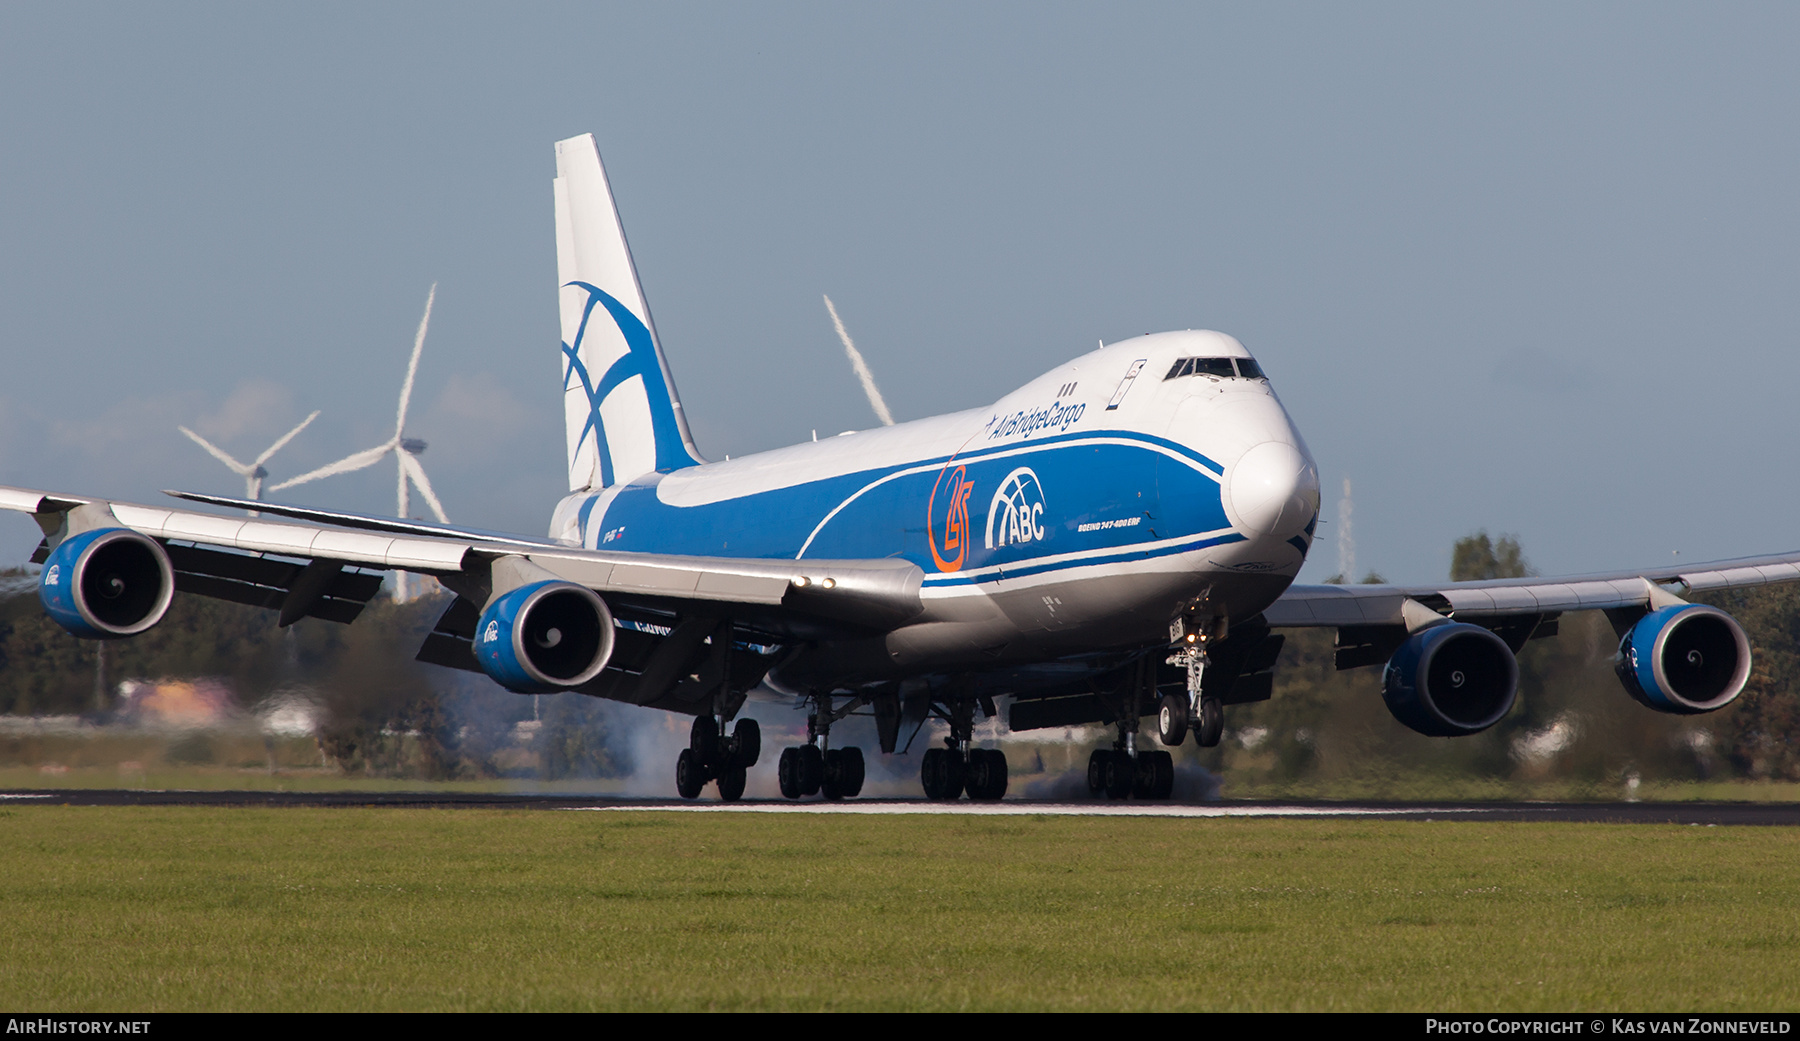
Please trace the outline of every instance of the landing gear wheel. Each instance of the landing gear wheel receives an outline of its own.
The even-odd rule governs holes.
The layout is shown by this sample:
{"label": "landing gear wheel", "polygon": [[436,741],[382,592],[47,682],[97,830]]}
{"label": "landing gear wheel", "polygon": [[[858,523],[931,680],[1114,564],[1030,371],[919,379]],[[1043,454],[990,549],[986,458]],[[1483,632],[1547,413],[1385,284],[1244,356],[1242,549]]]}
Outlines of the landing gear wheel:
{"label": "landing gear wheel", "polygon": [[1174,767],[1172,754],[1165,751],[1150,752],[1154,759],[1154,774],[1155,778],[1150,797],[1154,799],[1167,799],[1171,797],[1174,783]]}
{"label": "landing gear wheel", "polygon": [[1170,752],[1156,750],[1141,750],[1135,760],[1131,793],[1133,797],[1143,799],[1166,799],[1171,795],[1173,784],[1173,758]]}
{"label": "landing gear wheel", "polygon": [[923,754],[920,771],[921,783],[927,800],[938,800],[942,798],[942,772],[940,761],[946,753],[943,749],[929,748]]}
{"label": "landing gear wheel", "polygon": [[678,795],[684,799],[691,800],[698,797],[707,779],[703,769],[692,749],[686,749],[679,754],[676,769],[676,782]]}
{"label": "landing gear wheel", "polygon": [[1224,724],[1222,703],[1216,698],[1203,698],[1200,702],[1197,725],[1195,729],[1195,738],[1198,745],[1207,748],[1216,747],[1221,740]]}
{"label": "landing gear wheel", "polygon": [[933,748],[926,751],[921,768],[921,779],[928,799],[946,801],[957,799],[963,791],[965,778],[965,765],[960,755],[948,749]]}
{"label": "landing gear wheel", "polygon": [[1131,796],[1139,799],[1150,799],[1155,798],[1157,752],[1152,750],[1141,750],[1135,760]]}
{"label": "landing gear wheel", "polygon": [[843,761],[843,752],[837,748],[823,752],[823,771],[820,791],[825,799],[835,801],[843,797],[842,783]]}
{"label": "landing gear wheel", "polygon": [[1168,693],[1161,698],[1158,719],[1159,739],[1165,746],[1179,747],[1185,739],[1188,729],[1188,708],[1185,697]]}
{"label": "landing gear wheel", "polygon": [[755,719],[739,719],[733,728],[731,762],[740,767],[746,769],[755,765],[760,757],[760,726]]}
{"label": "landing gear wheel", "polygon": [[725,767],[717,779],[717,786],[720,798],[726,802],[736,802],[743,796],[747,782],[747,771],[741,764]]}
{"label": "landing gear wheel", "polygon": [[966,786],[968,768],[965,758],[956,751],[947,749],[943,758],[945,782],[945,799],[953,801],[961,797]]}
{"label": "landing gear wheel", "polygon": [[782,796],[791,799],[799,799],[802,795],[802,782],[803,767],[801,762],[800,749],[795,746],[783,749],[778,761],[778,783]]}
{"label": "landing gear wheel", "polygon": [[852,746],[842,750],[840,764],[839,787],[842,797],[853,798],[859,795],[865,779],[865,760],[859,747]]}
{"label": "landing gear wheel", "polygon": [[1087,770],[1087,784],[1090,795],[1097,798],[1106,793],[1106,765],[1112,753],[1105,749],[1096,749],[1091,752]]}
{"label": "landing gear wheel", "polygon": [[1109,752],[1105,770],[1105,791],[1108,799],[1123,799],[1129,795],[1135,783],[1137,770],[1136,762],[1129,756],[1122,752],[1115,750]]}
{"label": "landing gear wheel", "polygon": [[799,762],[801,767],[800,776],[800,789],[802,794],[810,796],[819,793],[823,782],[824,768],[824,759],[822,750],[811,744],[798,747]]}
{"label": "landing gear wheel", "polygon": [[701,766],[710,766],[719,762],[719,731],[717,721],[709,714],[696,715],[690,731],[690,749]]}
{"label": "landing gear wheel", "polygon": [[967,788],[970,798],[975,800],[994,801],[1003,798],[1007,785],[1007,764],[1003,751],[988,749],[977,749],[970,752]]}

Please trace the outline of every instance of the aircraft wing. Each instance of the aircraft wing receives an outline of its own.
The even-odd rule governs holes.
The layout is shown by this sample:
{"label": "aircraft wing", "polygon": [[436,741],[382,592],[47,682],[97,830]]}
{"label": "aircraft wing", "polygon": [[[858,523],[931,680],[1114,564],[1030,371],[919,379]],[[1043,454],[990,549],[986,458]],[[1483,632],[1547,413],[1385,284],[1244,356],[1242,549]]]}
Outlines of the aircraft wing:
{"label": "aircraft wing", "polygon": [[[487,599],[493,564],[505,558],[520,560],[555,577],[587,587],[629,611],[671,615],[715,602],[776,635],[813,631],[886,630],[923,611],[918,593],[923,575],[916,565],[900,560],[806,561],[696,557],[589,550],[536,539],[507,537],[373,517],[255,504],[261,511],[313,515],[330,523],[304,523],[117,502],[0,486],[0,509],[32,514],[47,535],[34,560],[41,562],[70,513],[85,508],[108,511],[118,524],[162,543],[175,571],[175,589],[281,610],[284,625],[307,615],[348,623],[380,586],[379,571],[400,570],[433,575],[477,608]],[[223,504],[250,507],[249,501],[219,500]]]}
{"label": "aircraft wing", "polygon": [[1673,564],[1659,568],[1551,578],[1534,577],[1412,586],[1382,585],[1292,585],[1263,616],[1275,627],[1382,626],[1414,624],[1408,601],[1457,618],[1542,615],[1578,610],[1615,610],[1655,606],[1692,593],[1800,580],[1800,552],[1691,564]]}

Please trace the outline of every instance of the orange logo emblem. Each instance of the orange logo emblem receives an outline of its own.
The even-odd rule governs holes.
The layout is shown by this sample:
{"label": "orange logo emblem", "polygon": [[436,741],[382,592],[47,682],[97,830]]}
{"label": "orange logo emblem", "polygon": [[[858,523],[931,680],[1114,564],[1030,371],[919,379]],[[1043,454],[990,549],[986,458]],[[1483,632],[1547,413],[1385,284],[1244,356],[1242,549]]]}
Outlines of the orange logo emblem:
{"label": "orange logo emblem", "polygon": [[[935,564],[942,573],[959,571],[965,562],[970,540],[968,504],[974,483],[966,479],[966,467],[960,465],[953,470],[947,465],[940,473],[928,503],[928,539]],[[946,501],[944,514],[939,514],[936,504],[941,497]]]}

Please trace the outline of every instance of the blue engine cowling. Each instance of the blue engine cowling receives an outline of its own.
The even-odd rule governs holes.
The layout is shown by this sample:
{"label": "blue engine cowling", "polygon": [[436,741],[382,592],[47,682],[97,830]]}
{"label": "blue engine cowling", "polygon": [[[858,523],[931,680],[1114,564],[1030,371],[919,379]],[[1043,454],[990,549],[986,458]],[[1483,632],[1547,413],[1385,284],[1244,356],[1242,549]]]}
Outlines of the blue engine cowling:
{"label": "blue engine cowling", "polygon": [[1507,644],[1493,632],[1479,626],[1454,622],[1435,625],[1411,635],[1390,658],[1383,675],[1383,698],[1394,717],[1409,728],[1429,736],[1464,736],[1485,730],[1504,718],[1515,704],[1519,673],[1516,659]]}
{"label": "blue engine cowling", "polygon": [[170,605],[174,590],[174,574],[165,549],[153,539],[126,527],[88,530],[64,539],[46,558],[39,582],[39,597],[48,614],[63,628],[77,637],[96,639],[124,638],[144,632],[160,621]]}
{"label": "blue engine cowling", "polygon": [[1626,689],[1637,701],[1659,711],[1676,714],[1696,714],[1720,709],[1736,698],[1747,682],[1751,667],[1751,650],[1743,628],[1726,612],[1707,605],[1688,604],[1663,607],[1644,616],[1623,635],[1614,669]]}
{"label": "blue engine cowling", "polygon": [[499,684],[516,693],[546,693],[578,686],[598,676],[610,658],[614,644],[613,619],[603,600],[594,591],[575,583],[551,580],[515,588],[493,600],[480,615],[474,643],[475,656],[482,669]]}

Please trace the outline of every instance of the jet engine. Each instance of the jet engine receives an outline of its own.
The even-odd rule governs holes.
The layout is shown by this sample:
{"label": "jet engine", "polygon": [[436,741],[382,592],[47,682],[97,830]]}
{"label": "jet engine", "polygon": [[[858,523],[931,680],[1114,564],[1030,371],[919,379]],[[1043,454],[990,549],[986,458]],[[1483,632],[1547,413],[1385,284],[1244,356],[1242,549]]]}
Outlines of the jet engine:
{"label": "jet engine", "polygon": [[603,600],[586,586],[560,580],[546,580],[516,588],[493,599],[480,615],[473,647],[480,667],[499,684],[516,693],[543,693],[576,687],[600,675],[614,648],[614,620]]}
{"label": "jet engine", "polygon": [[1745,630],[1729,615],[1714,607],[1697,604],[1666,606],[1647,614],[1623,634],[1615,664],[1615,671],[1631,697],[1651,708],[1671,714],[1693,714],[1714,711],[1733,701],[1745,686],[1751,670],[1751,652]]}
{"label": "jet engine", "polygon": [[1465,623],[1446,622],[1421,630],[1406,639],[1388,662],[1383,676],[1383,698],[1394,717],[1409,728],[1429,736],[1463,736],[1486,730],[1507,715],[1515,703],[1519,676],[1517,661],[1505,641],[1488,629]]}
{"label": "jet engine", "polygon": [[69,633],[81,638],[110,639],[138,635],[158,623],[168,609],[174,592],[174,574],[165,549],[153,539],[129,528],[94,528],[64,539],[46,558],[39,582],[39,596],[48,614]]}

